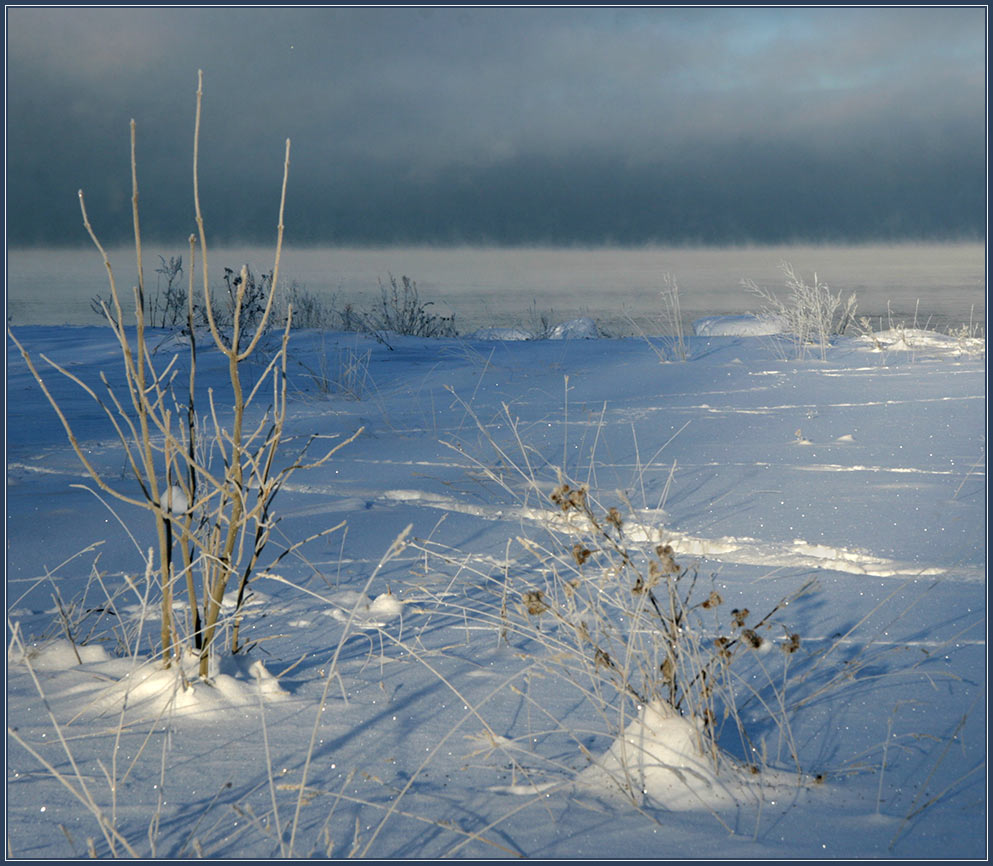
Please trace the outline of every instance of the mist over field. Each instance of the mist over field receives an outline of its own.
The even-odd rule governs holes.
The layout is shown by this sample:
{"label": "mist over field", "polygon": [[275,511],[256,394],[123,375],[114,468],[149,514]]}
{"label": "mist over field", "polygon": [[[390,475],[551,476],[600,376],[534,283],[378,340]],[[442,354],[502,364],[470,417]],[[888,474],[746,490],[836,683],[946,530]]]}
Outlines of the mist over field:
{"label": "mist over field", "polygon": [[[753,311],[761,303],[740,284],[749,279],[770,290],[783,292],[780,262],[789,261],[809,279],[815,273],[835,291],[857,294],[860,313],[888,324],[903,321],[941,328],[985,320],[985,251],[982,243],[918,244],[811,245],[718,247],[510,248],[486,247],[291,247],[284,250],[280,280],[286,292],[294,285],[341,309],[347,304],[366,310],[380,301],[380,284],[388,284],[390,276],[412,278],[431,309],[453,315],[460,334],[491,326],[529,326],[531,317],[566,319],[581,315],[593,317],[607,334],[657,333],[665,275],[677,279],[686,329],[697,316]],[[71,248],[23,248],[8,251],[7,313],[15,324],[102,324],[90,303],[94,297],[108,295],[107,273],[96,248],[86,246]],[[220,290],[224,267],[238,268],[247,263],[256,274],[272,268],[271,246],[217,247],[210,250],[211,282]],[[145,282],[151,296],[164,288],[161,261],[180,257],[188,270],[190,257],[179,239],[171,245],[145,245]],[[122,247],[109,250],[117,279],[128,289],[137,277],[133,250]]]}

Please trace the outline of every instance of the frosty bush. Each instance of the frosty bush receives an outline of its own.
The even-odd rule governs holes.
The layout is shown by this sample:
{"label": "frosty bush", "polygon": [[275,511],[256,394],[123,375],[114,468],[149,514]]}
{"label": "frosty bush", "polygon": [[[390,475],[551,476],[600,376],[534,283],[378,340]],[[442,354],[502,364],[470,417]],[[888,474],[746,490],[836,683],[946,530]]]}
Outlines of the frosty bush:
{"label": "frosty bush", "polygon": [[811,345],[819,349],[821,360],[825,359],[831,336],[843,334],[854,319],[858,300],[853,292],[844,300],[841,293],[833,294],[826,283],[821,282],[815,271],[812,284],[808,284],[794,269],[791,263],[783,262],[779,265],[789,294],[783,301],[771,290],[758,287],[751,279],[742,280],[742,285],[764,303],[762,317],[778,319],[782,324],[784,332],[792,341],[794,358],[802,361]]}
{"label": "frosty bush", "polygon": [[668,344],[668,349],[674,361],[687,361],[688,352],[684,334],[678,283],[674,275],[666,273],[663,278],[664,286],[660,293],[663,307],[664,321],[668,323],[668,332],[663,341],[663,345]]}

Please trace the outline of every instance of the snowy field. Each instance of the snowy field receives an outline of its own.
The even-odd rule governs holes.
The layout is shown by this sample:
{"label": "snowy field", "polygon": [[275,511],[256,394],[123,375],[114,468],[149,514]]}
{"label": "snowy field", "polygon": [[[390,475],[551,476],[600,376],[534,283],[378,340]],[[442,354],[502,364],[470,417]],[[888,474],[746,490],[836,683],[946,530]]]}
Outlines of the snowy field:
{"label": "snowy field", "polygon": [[[113,501],[87,478],[49,404],[10,339],[7,352],[7,855],[13,858],[362,856],[380,858],[698,859],[983,858],[987,845],[985,341],[904,328],[835,338],[826,352],[795,359],[790,344],[733,320],[703,323],[680,361],[673,338],[589,339],[578,324],[554,340],[395,338],[388,347],[365,335],[294,331],[289,344],[289,401],[284,462],[311,437],[326,447],[363,432],[321,466],[295,473],[274,502],[276,528],[245,598],[241,631],[249,650],[221,656],[206,684],[187,663],[165,670],[156,658],[161,612],[143,558],[156,539],[149,514]],[[105,396],[99,373],[121,388],[120,357],[110,328],[23,326],[14,329],[72,422],[83,454],[117,491],[138,493],[114,429],[92,397],[39,359],[44,354]],[[705,695],[706,713],[673,712],[663,699],[674,679],[664,624],[676,579],[685,607],[678,644]],[[219,423],[231,423],[223,357],[200,346],[198,386],[212,389]],[[151,339],[160,369],[175,354],[177,388],[184,380],[189,350],[180,337],[157,331]],[[180,634],[188,627],[189,610],[179,590],[171,608]],[[274,562],[283,549],[338,526],[346,523]],[[248,366],[258,376],[270,344]]]}

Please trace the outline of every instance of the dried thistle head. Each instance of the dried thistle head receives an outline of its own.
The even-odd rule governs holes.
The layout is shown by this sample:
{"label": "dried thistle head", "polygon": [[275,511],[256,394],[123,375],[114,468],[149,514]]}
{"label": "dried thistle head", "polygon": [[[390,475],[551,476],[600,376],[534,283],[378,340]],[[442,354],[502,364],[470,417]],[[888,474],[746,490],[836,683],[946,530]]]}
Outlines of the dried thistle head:
{"label": "dried thistle head", "polygon": [[593,552],[580,543],[578,542],[572,547],[572,556],[577,565],[583,565],[588,560],[592,553]]}
{"label": "dried thistle head", "polygon": [[742,637],[748,646],[754,649],[758,649],[762,647],[764,643],[764,639],[754,631],[751,629],[745,629],[742,633]]}
{"label": "dried thistle head", "polygon": [[532,590],[524,593],[522,598],[525,608],[530,615],[537,616],[548,610],[549,606],[544,602],[544,593],[540,590]]}
{"label": "dried thistle head", "polygon": [[657,567],[651,568],[656,565],[654,562],[650,564],[649,572],[649,576],[646,581],[639,572],[636,577],[636,581],[631,591],[635,594],[639,594],[650,591],[658,582],[661,574]]}
{"label": "dried thistle head", "polygon": [[586,494],[585,488],[578,488],[571,491],[569,495],[569,502],[572,507],[578,510],[584,509],[586,504],[585,500]]}
{"label": "dried thistle head", "polygon": [[585,507],[585,500],[586,492],[584,488],[573,488],[567,483],[564,482],[554,490],[550,497],[551,501],[560,507],[563,512],[567,512],[571,510],[583,510]]}
{"label": "dried thistle head", "polygon": [[667,683],[671,683],[675,681],[676,670],[674,662],[668,656],[660,666],[660,670],[663,681]]}
{"label": "dried thistle head", "polygon": [[788,640],[779,645],[783,652],[791,654],[797,651],[800,646],[800,637],[798,633],[793,633],[788,636]]}
{"label": "dried thistle head", "polygon": [[663,574],[675,574],[679,572],[679,567],[673,558],[674,550],[669,544],[656,546],[655,551],[659,559],[659,565]]}
{"label": "dried thistle head", "polygon": [[721,636],[714,640],[714,645],[719,656],[724,659],[730,659],[732,654],[729,646],[730,641],[727,637]]}
{"label": "dried thistle head", "polygon": [[702,601],[702,607],[705,609],[710,609],[719,606],[723,601],[721,596],[717,591],[712,591],[706,600]]}
{"label": "dried thistle head", "polygon": [[568,484],[563,483],[553,491],[550,497],[551,501],[558,506],[564,511],[568,511],[568,499],[571,489]]}
{"label": "dried thistle head", "polygon": [[740,628],[744,627],[747,618],[750,612],[747,608],[741,609],[735,609],[731,611],[732,617],[732,624],[736,627]]}
{"label": "dried thistle head", "polygon": [[607,522],[618,530],[622,529],[623,519],[620,513],[616,507],[611,507],[608,512],[607,517]]}

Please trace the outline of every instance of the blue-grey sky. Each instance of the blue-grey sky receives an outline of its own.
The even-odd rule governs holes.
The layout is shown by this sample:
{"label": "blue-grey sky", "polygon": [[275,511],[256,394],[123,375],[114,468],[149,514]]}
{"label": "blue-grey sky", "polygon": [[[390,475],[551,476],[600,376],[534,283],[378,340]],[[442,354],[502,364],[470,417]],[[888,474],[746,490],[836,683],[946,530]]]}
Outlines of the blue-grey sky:
{"label": "blue-grey sky", "polygon": [[298,243],[524,243],[763,242],[983,237],[986,229],[986,11],[985,7],[711,8],[483,8],[475,7],[7,8],[7,141],[8,239],[11,244],[85,242],[76,192],[83,188],[94,227],[107,242],[127,240],[131,227],[128,123],[137,121],[142,226],[149,240],[184,242],[193,229],[192,148],[197,69],[205,71],[200,186],[208,233],[221,241],[268,241],[274,236],[285,138],[293,139],[285,226],[287,241]]}

